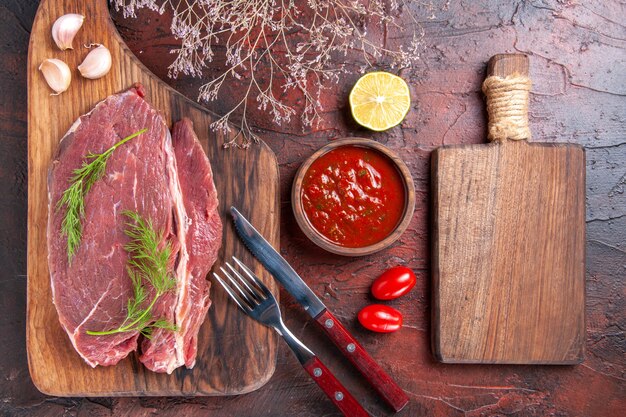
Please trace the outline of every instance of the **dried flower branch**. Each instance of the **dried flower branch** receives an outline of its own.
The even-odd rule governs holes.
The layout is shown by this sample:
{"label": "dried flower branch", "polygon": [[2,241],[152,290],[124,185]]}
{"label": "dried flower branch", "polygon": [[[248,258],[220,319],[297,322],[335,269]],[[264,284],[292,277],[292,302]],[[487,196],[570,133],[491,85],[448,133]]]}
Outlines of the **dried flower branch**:
{"label": "dried flower branch", "polygon": [[[251,141],[258,139],[247,122],[248,107],[255,101],[258,108],[269,113],[277,125],[290,122],[297,110],[281,101],[280,95],[290,90],[298,90],[304,99],[300,122],[307,128],[319,121],[320,93],[326,81],[337,82],[340,74],[347,71],[347,65],[339,60],[354,62],[346,57],[358,53],[363,59],[362,69],[383,63],[391,67],[407,67],[419,59],[420,41],[423,35],[421,27],[411,12],[403,10],[406,5],[395,0],[125,0],[111,0],[117,10],[122,10],[125,17],[136,16],[136,11],[144,7],[162,13],[169,7],[173,13],[171,28],[173,35],[182,41],[180,47],[171,51],[177,56],[169,67],[169,76],[174,77],[183,74],[200,77],[208,63],[214,62],[217,52],[224,54],[225,70],[201,87],[198,100],[214,101],[224,92],[227,79],[244,83],[244,93],[234,107],[213,124],[212,128],[226,132],[231,130],[229,122],[235,113],[239,115],[241,127],[237,135],[226,146],[248,147]],[[385,38],[378,42],[371,39],[368,27],[404,29],[398,19],[401,14],[411,18],[412,41],[408,48],[389,48]]]}

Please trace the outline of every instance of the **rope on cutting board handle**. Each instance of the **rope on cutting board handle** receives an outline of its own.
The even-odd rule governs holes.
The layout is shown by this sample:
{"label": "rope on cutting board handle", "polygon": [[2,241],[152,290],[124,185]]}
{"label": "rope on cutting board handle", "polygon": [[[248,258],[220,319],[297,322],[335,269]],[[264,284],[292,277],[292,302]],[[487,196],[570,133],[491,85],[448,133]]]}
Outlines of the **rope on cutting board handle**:
{"label": "rope on cutting board handle", "polygon": [[489,117],[488,128],[488,137],[490,141],[518,140],[531,139],[528,116],[529,94],[532,84],[530,78],[524,75],[513,74],[505,77],[497,76],[490,76],[484,81],[482,89],[487,99],[487,109]]}

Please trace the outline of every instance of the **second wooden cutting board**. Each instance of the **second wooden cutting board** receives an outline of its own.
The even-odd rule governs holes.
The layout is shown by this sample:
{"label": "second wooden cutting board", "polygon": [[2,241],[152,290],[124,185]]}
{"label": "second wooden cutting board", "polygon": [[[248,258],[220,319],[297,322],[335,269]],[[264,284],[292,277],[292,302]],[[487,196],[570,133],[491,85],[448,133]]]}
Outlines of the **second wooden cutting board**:
{"label": "second wooden cutting board", "polygon": [[433,349],[436,357],[443,362],[458,363],[571,364],[583,361],[585,333],[584,306],[585,282],[585,159],[583,147],[573,144],[533,143],[508,138],[528,139],[527,120],[529,59],[523,55],[497,55],[490,61],[487,94],[490,117],[490,134],[495,140],[491,144],[455,146],[437,149],[432,157],[433,224]]}

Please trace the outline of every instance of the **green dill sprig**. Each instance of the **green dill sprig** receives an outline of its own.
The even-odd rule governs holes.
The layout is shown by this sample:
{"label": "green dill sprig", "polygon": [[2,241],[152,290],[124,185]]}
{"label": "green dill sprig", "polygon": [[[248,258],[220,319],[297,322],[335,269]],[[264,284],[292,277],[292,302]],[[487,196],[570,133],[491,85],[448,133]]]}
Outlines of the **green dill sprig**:
{"label": "green dill sprig", "polygon": [[85,197],[92,187],[104,174],[108,160],[112,154],[118,147],[148,130],[145,128],[128,136],[118,142],[101,154],[95,154],[90,151],[81,167],[74,170],[70,179],[71,184],[64,192],[56,207],[57,211],[66,206],[66,212],[61,225],[61,234],[67,237],[67,248],[68,260],[70,260],[75,253],[80,243],[82,235],[82,226],[81,221],[85,213]]}
{"label": "green dill sprig", "polygon": [[[118,328],[104,331],[86,331],[90,335],[107,335],[131,331],[138,331],[149,339],[154,328],[161,328],[176,331],[177,326],[163,319],[154,320],[152,310],[157,300],[163,295],[175,287],[177,281],[168,273],[168,265],[172,250],[170,243],[160,248],[162,237],[154,229],[151,221],[142,219],[140,215],[131,211],[123,211],[124,215],[129,218],[128,227],[125,233],[131,239],[124,247],[130,256],[127,266],[128,273],[133,285],[133,297],[127,301],[127,316]],[[155,289],[152,300],[146,305],[149,293],[146,287],[147,283]]]}

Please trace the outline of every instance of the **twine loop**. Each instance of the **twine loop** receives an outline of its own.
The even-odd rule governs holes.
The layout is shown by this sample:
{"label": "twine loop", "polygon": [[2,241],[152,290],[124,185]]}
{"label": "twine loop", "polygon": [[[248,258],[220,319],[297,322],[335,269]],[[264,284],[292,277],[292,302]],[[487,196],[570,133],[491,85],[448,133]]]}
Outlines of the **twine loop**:
{"label": "twine loop", "polygon": [[484,81],[482,89],[487,99],[487,108],[489,117],[488,128],[488,140],[493,141],[502,141],[506,139],[518,140],[529,139],[531,135],[528,118],[529,92],[531,88],[531,81],[529,77],[517,74],[513,74],[506,77],[496,76],[490,76]]}

